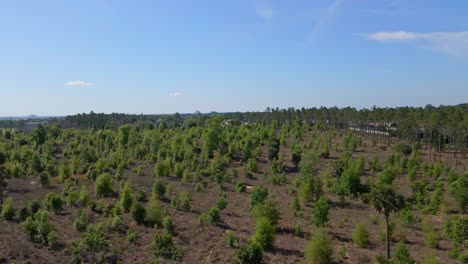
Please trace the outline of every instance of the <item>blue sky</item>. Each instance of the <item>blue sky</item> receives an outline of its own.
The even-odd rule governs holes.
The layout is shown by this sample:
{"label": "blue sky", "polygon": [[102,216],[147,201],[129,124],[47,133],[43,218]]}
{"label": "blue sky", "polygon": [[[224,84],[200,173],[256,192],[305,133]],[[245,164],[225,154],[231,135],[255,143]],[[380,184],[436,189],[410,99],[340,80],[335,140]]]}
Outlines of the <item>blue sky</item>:
{"label": "blue sky", "polygon": [[94,112],[156,113],[263,110],[267,107],[353,106],[359,108],[377,106],[416,106],[464,103],[468,101],[468,1],[390,0],[349,0],[293,1],[254,0],[118,1],[94,0],[66,1],[6,0],[0,2],[0,93],[3,99],[0,105],[0,116],[37,114],[42,115],[58,115]]}

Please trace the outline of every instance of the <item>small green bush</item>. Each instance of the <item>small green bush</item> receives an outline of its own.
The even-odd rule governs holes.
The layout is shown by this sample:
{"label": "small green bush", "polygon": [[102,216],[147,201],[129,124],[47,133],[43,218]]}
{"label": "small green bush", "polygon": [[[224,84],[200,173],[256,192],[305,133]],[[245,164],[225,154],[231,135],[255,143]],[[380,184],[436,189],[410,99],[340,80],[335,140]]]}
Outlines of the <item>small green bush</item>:
{"label": "small green bush", "polygon": [[54,192],[49,192],[46,196],[45,201],[46,207],[50,209],[55,213],[57,213],[61,211],[62,210],[63,202],[62,198],[57,194]]}
{"label": "small green bush", "polygon": [[4,204],[1,212],[1,216],[6,220],[12,220],[15,214],[15,210],[13,206],[13,200],[10,196],[9,198],[7,198]]}
{"label": "small green bush", "polygon": [[363,248],[369,245],[370,241],[369,240],[369,234],[365,225],[363,224],[358,224],[354,230],[352,238],[354,243],[358,246],[362,248]]}
{"label": "small green bush", "polygon": [[236,246],[239,242],[239,238],[236,235],[234,231],[228,230],[226,233],[226,242],[228,246],[228,247],[232,248]]}
{"label": "small green bush", "polygon": [[153,195],[157,198],[159,199],[163,198],[166,193],[166,187],[163,181],[158,179],[156,179],[153,185]]}
{"label": "small green bush", "polygon": [[150,201],[148,209],[147,208],[146,220],[151,227],[160,226],[162,225],[164,214],[163,208],[160,204],[159,200],[154,199]]}
{"label": "small green bush", "polygon": [[327,264],[332,263],[333,247],[332,249],[331,241],[328,237],[323,230],[319,230],[318,232],[312,235],[312,239],[307,245],[304,252],[305,258],[306,263],[311,264]]}
{"label": "small green bush", "polygon": [[314,224],[318,227],[322,227],[325,226],[328,221],[329,207],[327,199],[323,196],[321,196],[314,206],[313,211],[312,220]]}
{"label": "small green bush", "polygon": [[44,171],[39,174],[39,180],[40,184],[44,187],[46,187],[50,186],[50,176],[49,172],[45,171]]}
{"label": "small green bush", "polygon": [[264,249],[271,249],[273,245],[274,239],[274,235],[276,231],[276,227],[272,224],[270,220],[266,218],[260,218],[257,220],[256,227],[256,231],[252,238],[252,241],[255,242],[259,243],[262,247]]}
{"label": "small green bush", "polygon": [[80,209],[78,218],[74,221],[74,226],[77,231],[81,232],[85,231],[89,223],[89,221],[88,216],[84,210],[81,210]]}
{"label": "small green bush", "polygon": [[131,214],[132,218],[135,222],[139,224],[143,224],[145,220],[146,216],[146,210],[143,205],[139,202],[135,202],[132,206],[131,210]]}
{"label": "small green bush", "polygon": [[254,242],[249,242],[249,243],[245,245],[240,248],[239,249],[236,254],[236,262],[240,264],[259,264],[263,263],[263,250],[262,246],[258,243]]}
{"label": "small green bush", "polygon": [[179,250],[174,247],[172,238],[173,239],[171,234],[167,232],[163,232],[165,233],[158,234],[155,236],[149,248],[149,250],[155,254],[157,256],[166,258],[174,260],[179,260],[181,259],[183,255],[182,251]]}
{"label": "small green bush", "polygon": [[95,182],[95,192],[97,196],[104,196],[109,195],[114,193],[113,186],[113,182],[111,177],[108,173],[104,173],[97,177],[97,178]]}

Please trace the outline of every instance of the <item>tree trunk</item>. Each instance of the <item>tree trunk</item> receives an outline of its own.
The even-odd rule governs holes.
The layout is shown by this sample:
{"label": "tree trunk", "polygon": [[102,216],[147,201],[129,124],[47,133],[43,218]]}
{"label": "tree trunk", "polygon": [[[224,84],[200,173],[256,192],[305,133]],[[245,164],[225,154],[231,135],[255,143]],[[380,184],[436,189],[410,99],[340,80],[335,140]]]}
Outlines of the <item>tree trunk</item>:
{"label": "tree trunk", "polygon": [[389,225],[388,220],[389,222],[389,217],[386,213],[385,217],[386,227],[386,251],[388,261],[390,258],[390,243],[389,238],[390,240],[389,235],[390,237],[389,230]]}

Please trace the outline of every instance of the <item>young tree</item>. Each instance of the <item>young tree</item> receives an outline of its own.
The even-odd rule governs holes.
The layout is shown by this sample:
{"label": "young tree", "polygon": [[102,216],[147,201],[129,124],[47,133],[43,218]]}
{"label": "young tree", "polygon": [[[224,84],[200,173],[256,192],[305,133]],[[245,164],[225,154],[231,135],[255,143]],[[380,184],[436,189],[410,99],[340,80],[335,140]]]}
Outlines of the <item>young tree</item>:
{"label": "young tree", "polygon": [[105,174],[101,174],[96,180],[95,185],[95,191],[97,196],[102,196],[110,194],[114,193],[113,192],[113,182],[110,175],[107,173],[103,173]]}
{"label": "young tree", "polygon": [[399,194],[395,190],[391,185],[383,184],[378,184],[372,188],[369,198],[370,204],[380,213],[384,215],[386,226],[386,247],[387,259],[390,259],[390,252],[389,229],[389,217],[392,212],[396,212],[404,207],[404,198]]}
{"label": "young tree", "polygon": [[0,205],[3,204],[3,192],[5,188],[6,188],[8,184],[8,180],[10,177],[8,171],[4,165],[0,164]]}
{"label": "young tree", "polygon": [[146,210],[143,205],[139,202],[134,202],[131,209],[131,215],[137,224],[143,224],[145,220],[146,216]]}
{"label": "young tree", "polygon": [[120,198],[120,204],[125,211],[126,212],[128,212],[130,209],[132,205],[133,201],[132,192],[131,188],[130,183],[127,182],[124,187],[121,191]]}
{"label": "young tree", "polygon": [[330,240],[326,234],[323,230],[319,230],[316,234],[313,235],[311,241],[307,245],[305,249],[304,256],[305,254],[305,260],[307,264],[327,264],[332,263],[333,248]]}
{"label": "young tree", "polygon": [[276,227],[272,224],[270,220],[266,218],[260,218],[257,220],[256,227],[256,231],[252,239],[253,242],[257,242],[261,245],[263,249],[270,249],[273,245],[274,239],[274,235],[276,231]]}
{"label": "young tree", "polygon": [[370,241],[369,240],[369,234],[365,225],[361,223],[359,224],[358,224],[353,232],[353,234],[352,238],[354,243],[360,247],[363,248],[369,245]]}
{"label": "young tree", "polygon": [[327,199],[323,196],[321,196],[314,206],[312,219],[313,223],[318,227],[323,227],[328,221],[328,216],[330,207],[329,207]]}
{"label": "young tree", "polygon": [[9,220],[13,219],[13,218],[15,214],[15,210],[13,206],[13,200],[10,196],[6,201],[2,208],[1,215],[5,220]]}

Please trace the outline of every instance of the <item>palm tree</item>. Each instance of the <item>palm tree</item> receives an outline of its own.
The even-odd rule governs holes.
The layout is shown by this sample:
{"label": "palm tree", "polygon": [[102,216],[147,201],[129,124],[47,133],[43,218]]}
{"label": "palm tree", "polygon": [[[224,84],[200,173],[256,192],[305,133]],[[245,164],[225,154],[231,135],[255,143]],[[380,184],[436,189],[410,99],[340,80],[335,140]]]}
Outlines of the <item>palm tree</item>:
{"label": "palm tree", "polygon": [[386,228],[386,247],[387,259],[390,259],[390,254],[389,231],[389,217],[392,212],[396,212],[403,208],[404,204],[404,198],[400,194],[399,195],[391,185],[385,184],[378,184],[372,188],[370,195],[370,203],[379,213],[383,214],[385,218]]}

